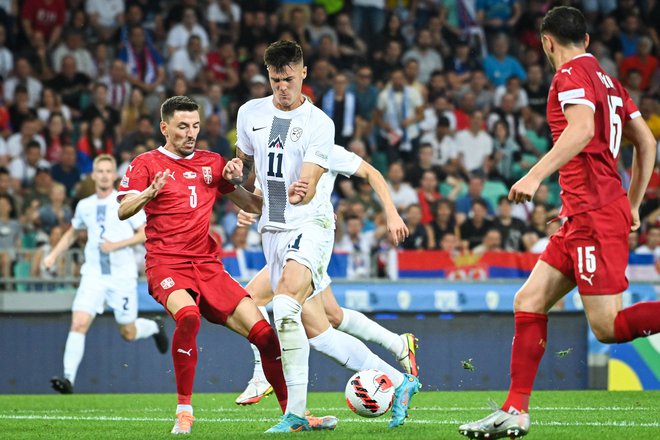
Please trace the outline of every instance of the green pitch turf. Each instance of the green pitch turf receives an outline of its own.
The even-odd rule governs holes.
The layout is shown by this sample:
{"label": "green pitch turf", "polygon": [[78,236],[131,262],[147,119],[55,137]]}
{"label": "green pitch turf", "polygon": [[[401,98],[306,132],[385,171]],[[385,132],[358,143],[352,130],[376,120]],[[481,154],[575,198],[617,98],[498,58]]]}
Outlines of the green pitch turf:
{"label": "green pitch turf", "polygon": [[[124,394],[102,395],[81,394],[77,395],[0,395],[0,439],[147,439],[170,438],[175,406],[175,394]],[[561,392],[535,392],[532,401],[532,429],[526,439],[618,439],[627,438],[660,439],[660,392],[565,391]],[[340,421],[336,431],[294,434],[295,436],[344,439],[461,439],[456,427],[461,423],[483,417],[489,413],[487,402],[489,397],[501,402],[505,396],[504,392],[422,392],[413,399],[409,418],[403,427],[391,430],[387,426],[390,414],[374,419],[359,418],[347,408],[340,393],[311,393],[308,402],[311,410],[317,415],[330,414],[338,416]],[[193,428],[193,437],[201,439],[248,439],[262,437],[262,433],[276,422],[280,414],[274,396],[255,406],[239,407],[233,403],[234,394],[196,394],[194,398],[196,421]]]}

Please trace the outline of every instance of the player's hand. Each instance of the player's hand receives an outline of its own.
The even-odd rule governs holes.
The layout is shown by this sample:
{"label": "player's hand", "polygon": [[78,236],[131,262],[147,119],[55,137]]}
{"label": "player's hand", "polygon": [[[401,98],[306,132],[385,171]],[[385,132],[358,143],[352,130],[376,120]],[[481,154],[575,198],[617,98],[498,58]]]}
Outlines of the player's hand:
{"label": "player's hand", "polygon": [[50,253],[43,259],[42,263],[45,269],[49,270],[54,266],[56,259],[56,257],[51,253]]}
{"label": "player's hand", "polygon": [[232,160],[228,161],[223,169],[222,173],[222,177],[227,181],[234,184],[238,184],[242,183],[243,179],[243,162],[238,158],[233,158]]}
{"label": "player's hand", "polygon": [[257,214],[249,213],[241,209],[237,215],[237,227],[249,227],[257,221],[258,216]]}
{"label": "player's hand", "polygon": [[170,176],[170,172],[169,168],[162,172],[157,172],[152,182],[148,188],[148,194],[151,199],[155,198],[160,190],[162,189],[167,182],[168,177]]}
{"label": "player's hand", "polygon": [[539,181],[529,176],[529,174],[522,178],[518,181],[512,186],[507,198],[515,203],[523,203],[527,201],[531,201],[534,195],[540,184]]}
{"label": "player's hand", "polygon": [[636,209],[631,209],[631,213],[632,219],[630,231],[637,231],[640,227],[641,224],[639,215],[639,211]]}
{"label": "player's hand", "polygon": [[99,249],[104,253],[108,254],[116,250],[117,250],[117,248],[116,243],[108,241],[109,240],[105,239],[104,242],[99,245]]}
{"label": "player's hand", "polygon": [[409,236],[409,230],[400,216],[397,213],[391,217],[392,218],[388,217],[387,224],[387,229],[391,239],[394,244],[397,245],[405,240],[405,238]]}
{"label": "player's hand", "polygon": [[308,188],[308,183],[303,181],[298,180],[289,186],[288,193],[289,201],[292,205],[296,205],[302,202],[307,194]]}

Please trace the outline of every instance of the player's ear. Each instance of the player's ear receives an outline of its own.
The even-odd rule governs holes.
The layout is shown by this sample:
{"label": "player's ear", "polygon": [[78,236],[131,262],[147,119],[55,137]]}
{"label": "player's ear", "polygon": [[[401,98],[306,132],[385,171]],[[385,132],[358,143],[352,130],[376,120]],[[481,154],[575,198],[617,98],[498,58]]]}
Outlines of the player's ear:
{"label": "player's ear", "polygon": [[305,79],[307,75],[307,66],[303,66],[302,73],[302,78]]}
{"label": "player's ear", "polygon": [[589,47],[590,41],[590,36],[587,32],[585,35],[584,45],[585,43],[585,49]]}
{"label": "player's ear", "polygon": [[167,138],[168,137],[167,132],[167,124],[165,121],[161,121],[160,124],[160,130],[162,135]]}

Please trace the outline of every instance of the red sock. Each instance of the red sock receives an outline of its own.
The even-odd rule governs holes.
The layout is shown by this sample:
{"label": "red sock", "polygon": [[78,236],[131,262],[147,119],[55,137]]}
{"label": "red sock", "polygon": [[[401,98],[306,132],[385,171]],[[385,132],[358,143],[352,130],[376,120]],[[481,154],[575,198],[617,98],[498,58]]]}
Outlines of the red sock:
{"label": "red sock", "polygon": [[287,404],[287,388],[283,373],[281,361],[281,352],[278,338],[271,326],[266,320],[260,320],[253,326],[248,335],[248,340],[258,348],[261,355],[263,369],[266,378],[272,386],[277,397],[283,413],[285,412]]}
{"label": "red sock", "polygon": [[521,412],[529,412],[529,400],[539,365],[545,350],[547,335],[547,315],[543,314],[523,312],[514,313],[515,321],[515,327],[510,366],[511,383],[508,395],[502,409],[507,412],[512,407]]}
{"label": "red sock", "polygon": [[660,332],[660,301],[651,301],[639,303],[619,311],[614,322],[614,328],[615,338],[618,343],[628,342],[636,338],[649,336]]}
{"label": "red sock", "polygon": [[190,404],[198,355],[196,343],[196,339],[200,326],[200,313],[197,306],[187,306],[180,309],[174,317],[176,323],[176,327],[172,337],[172,355],[176,380],[178,397],[178,404]]}

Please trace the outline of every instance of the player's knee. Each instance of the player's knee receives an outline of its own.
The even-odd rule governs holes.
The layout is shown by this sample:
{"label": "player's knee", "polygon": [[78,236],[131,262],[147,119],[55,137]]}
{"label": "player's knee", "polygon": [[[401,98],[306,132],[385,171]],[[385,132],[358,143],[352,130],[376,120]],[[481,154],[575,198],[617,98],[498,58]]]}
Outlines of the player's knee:
{"label": "player's knee", "polygon": [[181,309],[175,314],[176,328],[185,331],[190,331],[196,333],[199,329],[201,322],[199,309],[195,306],[189,306]]}
{"label": "player's knee", "polygon": [[612,323],[608,324],[599,322],[597,323],[592,323],[591,328],[594,335],[599,342],[608,344],[615,343],[616,341],[614,333],[614,328]]}
{"label": "player's knee", "polygon": [[340,307],[334,307],[325,309],[327,318],[333,328],[338,328],[341,323],[343,319],[343,313]]}
{"label": "player's knee", "polygon": [[514,312],[544,313],[546,312],[545,305],[542,300],[541,296],[523,287],[516,294],[514,298]]}
{"label": "player's knee", "polygon": [[70,331],[73,332],[77,333],[86,334],[90,326],[90,321],[86,319],[76,319],[74,318],[71,323]]}

